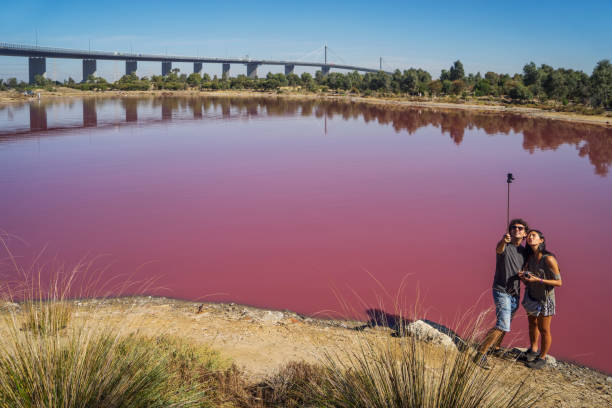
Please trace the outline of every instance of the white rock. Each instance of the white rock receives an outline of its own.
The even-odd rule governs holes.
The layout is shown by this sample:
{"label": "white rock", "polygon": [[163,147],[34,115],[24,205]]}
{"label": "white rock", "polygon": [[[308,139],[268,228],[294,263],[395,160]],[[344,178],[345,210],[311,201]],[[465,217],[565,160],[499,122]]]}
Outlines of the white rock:
{"label": "white rock", "polygon": [[284,313],[279,311],[267,311],[261,316],[261,320],[266,323],[275,324],[277,323],[284,318]]}
{"label": "white rock", "polygon": [[553,367],[555,367],[557,366],[557,362],[556,358],[550,355],[547,355],[545,358],[545,360],[548,366],[549,365]]}
{"label": "white rock", "polygon": [[457,348],[451,337],[434,328],[421,320],[417,320],[406,327],[406,334],[414,337],[418,340],[434,344],[438,344],[446,347]]}

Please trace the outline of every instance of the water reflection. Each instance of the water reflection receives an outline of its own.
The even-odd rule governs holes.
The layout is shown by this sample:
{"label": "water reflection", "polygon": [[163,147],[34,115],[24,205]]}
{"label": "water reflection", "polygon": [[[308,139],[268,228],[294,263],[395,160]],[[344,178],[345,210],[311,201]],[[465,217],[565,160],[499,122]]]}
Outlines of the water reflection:
{"label": "water reflection", "polygon": [[[51,108],[72,111],[82,104],[82,127],[99,127],[107,125],[119,125],[123,123],[166,121],[185,119],[233,119],[282,116],[314,116],[318,118],[329,118],[340,117],[345,120],[363,119],[366,123],[374,121],[384,125],[390,125],[398,132],[404,131],[411,135],[423,127],[432,126],[438,128],[456,144],[461,145],[467,130],[476,129],[484,131],[488,135],[517,133],[523,135],[523,148],[528,151],[556,149],[565,144],[576,146],[579,157],[587,157],[595,169],[595,173],[603,176],[607,175],[612,161],[612,129],[603,127],[543,119],[527,118],[512,114],[475,112],[459,110],[427,109],[376,105],[352,102],[311,100],[296,100],[280,98],[183,97],[143,98],[126,97],[122,98],[84,98],[80,100],[34,102],[0,107],[0,118],[6,118],[0,126],[0,141],[10,139],[11,135],[20,135],[47,130],[79,127],[70,122],[60,122],[49,127],[47,123],[47,109]],[[118,107],[123,108],[121,114],[100,119],[101,113]],[[26,117],[16,117],[15,113],[29,108],[29,123],[25,123]],[[71,115],[59,115],[68,119]]]}
{"label": "water reflection", "polygon": [[30,130],[34,131],[47,130],[47,116],[46,109],[45,105],[44,105],[34,103],[29,105]]}
{"label": "water reflection", "polygon": [[97,127],[97,116],[96,103],[96,99],[85,99],[82,104],[83,112],[83,127]]}

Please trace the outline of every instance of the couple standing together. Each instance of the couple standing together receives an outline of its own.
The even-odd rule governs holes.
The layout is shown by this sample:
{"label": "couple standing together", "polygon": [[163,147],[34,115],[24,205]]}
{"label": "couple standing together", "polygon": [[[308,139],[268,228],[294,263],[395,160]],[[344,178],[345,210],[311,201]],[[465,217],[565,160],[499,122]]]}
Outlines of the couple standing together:
{"label": "couple standing together", "polygon": [[[554,255],[546,249],[545,238],[541,231],[529,228],[527,222],[521,219],[514,219],[509,223],[508,231],[496,245],[496,267],[493,285],[493,295],[496,311],[496,324],[487,334],[480,346],[475,362],[488,369],[486,354],[492,347],[497,352],[505,334],[510,331],[510,325],[519,304],[521,280],[526,286],[522,304],[527,314],[529,326],[530,347],[524,355],[528,368],[541,369],[546,363],[545,359],[551,346],[551,320],[555,312],[555,304],[554,287],[562,285],[558,263]],[[521,245],[523,240],[526,240],[526,246]]]}

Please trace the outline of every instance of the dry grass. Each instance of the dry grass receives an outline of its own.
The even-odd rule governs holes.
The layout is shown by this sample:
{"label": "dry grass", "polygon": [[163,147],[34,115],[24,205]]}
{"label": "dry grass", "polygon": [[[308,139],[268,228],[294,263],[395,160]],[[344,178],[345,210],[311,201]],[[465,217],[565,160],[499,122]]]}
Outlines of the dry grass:
{"label": "dry grass", "polygon": [[324,407],[450,407],[456,408],[481,407],[498,407],[515,408],[532,406],[539,398],[523,382],[517,381],[510,385],[500,386],[499,380],[509,374],[506,369],[483,370],[472,362],[474,352],[468,350],[461,352],[451,349],[447,350],[438,364],[428,356],[428,346],[409,336],[401,336],[398,338],[374,339],[363,337],[359,339],[356,347],[327,352],[322,362],[324,370],[324,381],[320,384],[312,384],[311,392],[317,395],[316,405]]}

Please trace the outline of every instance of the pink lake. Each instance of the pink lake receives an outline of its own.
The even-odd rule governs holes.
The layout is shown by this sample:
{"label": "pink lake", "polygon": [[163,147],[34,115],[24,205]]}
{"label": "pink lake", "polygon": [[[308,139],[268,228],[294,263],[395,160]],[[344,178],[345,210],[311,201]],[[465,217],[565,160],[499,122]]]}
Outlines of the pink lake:
{"label": "pink lake", "polygon": [[[612,157],[612,129],[509,115],[423,109],[391,110],[361,104],[267,99],[195,98],[106,98],[0,105],[0,229],[9,235],[8,245],[20,264],[27,265],[44,249],[38,263],[75,265],[80,259],[96,259],[87,273],[119,294],[141,293],[194,300],[234,302],[317,315],[347,315],[343,302],[358,316],[382,303],[386,311],[394,312],[393,297],[399,292],[404,306],[419,302],[419,315],[451,327],[461,316],[493,306],[490,290],[495,264],[494,246],[504,232],[506,220],[506,173],[512,172],[517,180],[511,185],[511,217],[522,217],[547,235],[547,247],[557,254],[565,286],[556,290],[558,308],[552,324],[553,340],[551,354],[612,373],[612,353],[608,351],[612,322],[608,300],[612,277],[606,254],[612,243],[612,182],[608,173]],[[527,320],[520,308],[507,344],[526,346]],[[3,252],[0,267],[5,282],[17,279]],[[155,278],[154,283],[121,290],[123,282],[142,282]]]}

